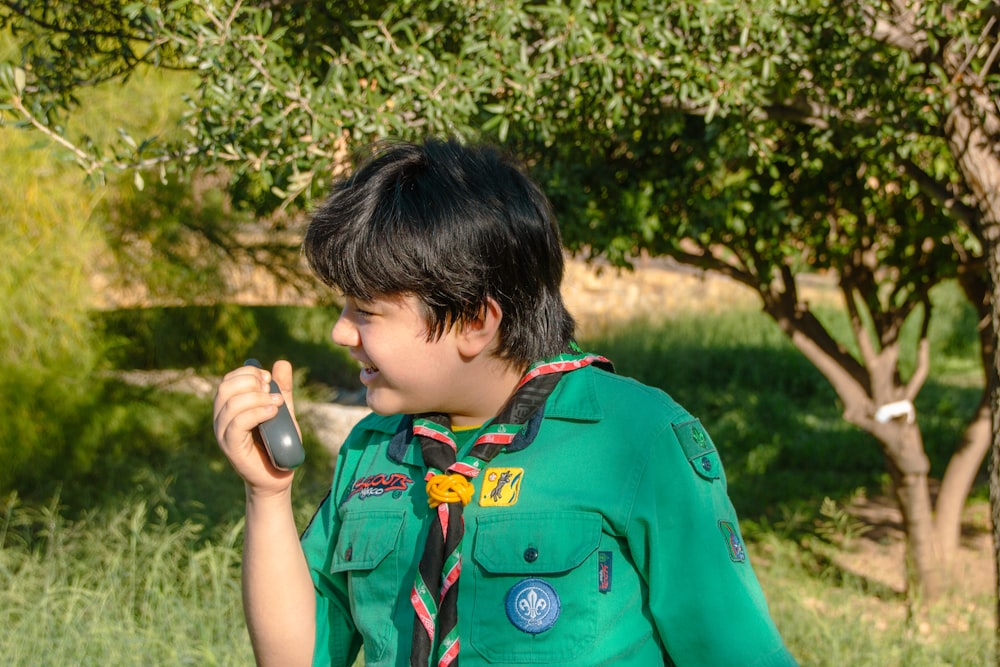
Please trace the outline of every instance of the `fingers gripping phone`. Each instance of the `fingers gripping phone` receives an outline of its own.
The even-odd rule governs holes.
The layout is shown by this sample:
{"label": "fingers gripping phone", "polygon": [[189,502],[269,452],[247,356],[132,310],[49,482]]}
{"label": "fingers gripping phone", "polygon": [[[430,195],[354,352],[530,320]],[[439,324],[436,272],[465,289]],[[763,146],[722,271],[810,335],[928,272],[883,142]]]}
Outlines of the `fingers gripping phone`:
{"label": "fingers gripping phone", "polygon": [[[286,404],[282,403],[278,408],[278,412],[276,416],[259,424],[257,430],[266,452],[273,466],[280,470],[292,470],[303,463],[305,455],[301,441]],[[255,359],[248,359],[243,365],[262,368],[261,364]],[[273,378],[270,383],[270,393],[280,393],[280,389]]]}

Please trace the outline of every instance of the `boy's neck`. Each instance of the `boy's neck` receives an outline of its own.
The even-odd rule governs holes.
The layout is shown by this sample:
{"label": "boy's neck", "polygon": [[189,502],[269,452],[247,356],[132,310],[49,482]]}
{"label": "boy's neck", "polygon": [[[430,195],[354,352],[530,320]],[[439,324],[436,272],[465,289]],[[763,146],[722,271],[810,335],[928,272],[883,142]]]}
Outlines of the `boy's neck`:
{"label": "boy's neck", "polygon": [[479,426],[493,419],[501,410],[515,392],[524,374],[524,370],[497,359],[492,359],[481,367],[478,372],[470,372],[462,383],[462,393],[467,400],[461,410],[449,414],[452,427],[458,428]]}

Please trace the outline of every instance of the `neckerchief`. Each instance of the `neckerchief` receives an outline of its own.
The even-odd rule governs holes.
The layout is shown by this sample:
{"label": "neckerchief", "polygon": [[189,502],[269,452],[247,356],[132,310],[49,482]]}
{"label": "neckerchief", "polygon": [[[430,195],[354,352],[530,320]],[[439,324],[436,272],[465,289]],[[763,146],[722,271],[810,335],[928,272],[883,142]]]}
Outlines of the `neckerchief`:
{"label": "neckerchief", "polygon": [[436,510],[435,520],[431,522],[411,596],[415,617],[410,667],[428,667],[432,651],[436,648],[434,666],[439,667],[457,667],[459,650],[457,619],[458,582],[462,565],[461,545],[464,534],[463,507],[471,500],[474,490],[471,482],[485,465],[514,440],[526,423],[543,405],[563,374],[594,363],[611,369],[611,363],[604,357],[582,353],[573,345],[574,353],[568,353],[534,363],[521,380],[511,398],[477,438],[468,454],[458,461],[454,435],[447,414],[419,414],[413,418],[413,433],[418,439],[428,471],[426,477],[429,506]]}

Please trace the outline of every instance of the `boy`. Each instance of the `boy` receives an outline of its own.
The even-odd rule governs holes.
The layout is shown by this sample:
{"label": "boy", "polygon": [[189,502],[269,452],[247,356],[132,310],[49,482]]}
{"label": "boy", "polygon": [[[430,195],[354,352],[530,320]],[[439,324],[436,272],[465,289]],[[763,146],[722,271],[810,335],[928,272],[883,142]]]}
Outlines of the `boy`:
{"label": "boy", "polygon": [[366,665],[585,665],[643,666],[795,665],[772,622],[743,546],[717,451],[701,424],[663,392],[613,374],[606,359],[581,353],[572,341],[574,324],[559,295],[564,263],[559,232],[547,199],[516,163],[495,149],[433,140],[385,147],[338,186],[312,219],[303,247],[313,269],[346,300],[331,336],[358,361],[372,414],[359,423],[341,449],[330,494],[299,541],[291,514],[290,473],[274,470],[253,442],[252,427],[274,415],[282,399],[292,408],[290,365],[279,361],[272,370],[285,398],[268,395],[269,372],[246,366],[225,376],[215,400],[215,429],[220,445],[247,485],[247,516],[244,561],[244,607],[258,665],[351,665],[363,644]]}

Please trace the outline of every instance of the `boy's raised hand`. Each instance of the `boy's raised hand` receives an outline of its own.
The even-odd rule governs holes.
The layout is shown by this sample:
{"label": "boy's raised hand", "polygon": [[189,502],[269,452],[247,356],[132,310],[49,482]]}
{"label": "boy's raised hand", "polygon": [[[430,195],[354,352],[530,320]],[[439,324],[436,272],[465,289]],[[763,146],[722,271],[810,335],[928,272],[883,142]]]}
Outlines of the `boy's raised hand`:
{"label": "boy's raised hand", "polygon": [[[282,401],[286,403],[294,422],[295,421],[292,396],[292,366],[286,361],[279,361],[274,364],[272,372],[251,366],[243,366],[232,371],[225,376],[219,386],[214,403],[214,431],[220,447],[252,493],[275,494],[287,491],[292,482],[293,472],[279,470],[272,466],[255,429],[260,423],[275,416]],[[281,395],[269,393],[272,376],[281,390]]]}

